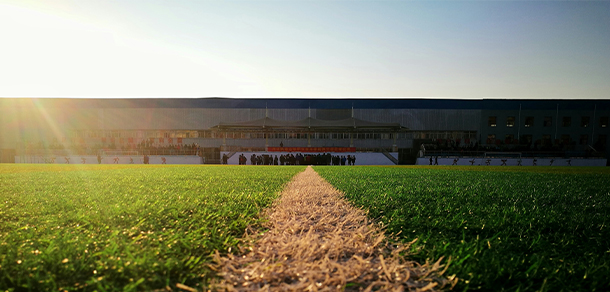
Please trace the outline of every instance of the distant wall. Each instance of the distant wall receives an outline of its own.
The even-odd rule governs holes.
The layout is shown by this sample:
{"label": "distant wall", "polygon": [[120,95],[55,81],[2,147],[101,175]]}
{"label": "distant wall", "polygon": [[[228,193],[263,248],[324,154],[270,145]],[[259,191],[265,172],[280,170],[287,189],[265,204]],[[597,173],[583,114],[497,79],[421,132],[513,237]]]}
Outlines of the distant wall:
{"label": "distant wall", "polygon": [[[68,159],[70,164],[97,164],[98,162],[96,156],[78,156],[56,157],[52,160],[53,157],[31,156],[15,156],[15,163],[44,163],[67,164],[66,158]],[[198,156],[149,156],[150,160],[149,161],[150,164],[162,164],[163,162],[162,158],[166,158],[166,164],[201,164],[201,158]],[[114,157],[118,158],[118,164],[131,164],[131,159],[133,159],[133,164],[143,164],[143,156],[111,156],[102,158],[102,164],[114,164]]]}
{"label": "distant wall", "polygon": [[[581,158],[565,159],[553,159],[552,166],[606,166],[607,159],[601,159],[597,158],[587,159]],[[459,158],[456,163],[458,165],[465,165],[486,166],[488,158]],[[552,158],[541,158],[536,160],[536,166],[550,166]],[[438,165],[453,165],[455,158],[438,158]],[[489,166],[502,166],[503,160],[505,158],[489,158]],[[520,160],[522,166],[534,166],[534,158],[524,158]],[[519,158],[506,158],[506,166],[518,166]],[[417,158],[416,165],[430,165],[430,158]],[[435,162],[433,158],[432,162],[433,166]],[[470,162],[474,160],[474,164]]]}

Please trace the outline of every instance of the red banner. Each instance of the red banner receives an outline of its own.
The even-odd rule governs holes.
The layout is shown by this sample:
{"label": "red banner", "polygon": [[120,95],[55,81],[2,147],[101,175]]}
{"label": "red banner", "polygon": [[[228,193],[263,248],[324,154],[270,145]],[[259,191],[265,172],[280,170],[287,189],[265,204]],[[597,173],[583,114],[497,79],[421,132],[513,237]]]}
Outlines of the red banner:
{"label": "red banner", "polygon": [[110,140],[111,143],[115,143],[115,138],[113,137],[111,137]]}
{"label": "red banner", "polygon": [[128,143],[132,144],[134,140],[133,139],[131,136],[129,139],[128,137]]}
{"label": "red banner", "polygon": [[268,152],[302,152],[306,153],[319,152],[325,153],[330,152],[355,152],[357,148],[353,147],[268,147]]}
{"label": "red banner", "polygon": [[159,143],[164,143],[164,138],[159,138]]}
{"label": "red banner", "polygon": [[178,144],[182,144],[183,143],[182,138],[177,138],[177,142]]}
{"label": "red banner", "polygon": [[154,138],[149,138],[150,143],[154,143]]}
{"label": "red banner", "polygon": [[168,143],[171,143],[169,144],[173,143],[173,138],[168,138]]}
{"label": "red banner", "polygon": [[106,141],[106,137],[102,137],[101,140],[104,144]]}

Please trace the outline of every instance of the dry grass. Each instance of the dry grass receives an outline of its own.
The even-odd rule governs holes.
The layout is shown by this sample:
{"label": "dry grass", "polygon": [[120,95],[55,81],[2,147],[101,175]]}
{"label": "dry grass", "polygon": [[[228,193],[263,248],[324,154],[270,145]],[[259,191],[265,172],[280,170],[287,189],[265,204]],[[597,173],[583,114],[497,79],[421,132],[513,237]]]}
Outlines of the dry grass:
{"label": "dry grass", "polygon": [[305,171],[295,176],[285,189],[280,199],[269,213],[268,232],[248,236],[248,240],[251,244],[239,251],[239,255],[229,254],[226,258],[216,255],[214,268],[223,278],[212,286],[216,289],[228,291],[435,291],[452,288],[457,280],[455,276],[447,277],[441,276],[447,267],[439,262],[420,264],[407,260],[403,255],[408,249],[408,245],[389,243],[381,229],[367,219],[364,211],[355,208],[342,199],[342,195],[316,173],[310,166]]}

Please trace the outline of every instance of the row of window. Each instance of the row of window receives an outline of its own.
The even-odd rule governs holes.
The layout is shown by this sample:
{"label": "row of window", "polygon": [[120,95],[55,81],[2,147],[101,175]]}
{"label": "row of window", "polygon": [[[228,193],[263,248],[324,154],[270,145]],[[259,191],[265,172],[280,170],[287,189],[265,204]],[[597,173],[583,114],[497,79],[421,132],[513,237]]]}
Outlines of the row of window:
{"label": "row of window", "polygon": [[139,139],[148,138],[199,138],[203,131],[119,131],[115,130],[111,131],[93,130],[77,130],[72,133],[72,137],[87,138],[141,138]]}
{"label": "row of window", "polygon": [[476,131],[418,131],[412,133],[412,139],[424,139],[439,140],[437,139],[445,140],[447,139],[452,140],[461,139],[459,140],[472,139],[478,137]]}
{"label": "row of window", "polygon": [[[534,126],[535,119],[531,116],[525,117],[523,126],[527,128]],[[585,128],[590,126],[591,120],[589,116],[582,116],[580,122],[580,126]],[[599,127],[604,128],[608,128],[609,116],[599,117]],[[564,116],[562,119],[562,127],[572,127],[572,117],[568,116]],[[553,124],[553,116],[546,116],[543,120],[543,127],[551,127]],[[497,127],[498,120],[496,116],[488,116],[488,126],[493,127]],[[506,127],[514,127],[516,121],[514,116],[510,116],[506,118]]]}
{"label": "row of window", "polygon": [[[197,131],[113,131],[79,130],[72,133],[71,137],[82,138],[134,138],[138,139],[161,138],[217,138],[240,139],[307,139],[309,134],[311,139],[350,139],[350,134],[350,133],[263,133],[238,132]],[[352,135],[354,139],[393,139],[394,134],[386,133],[353,133]],[[411,138],[411,133],[398,133],[397,139]]]}
{"label": "row of window", "polygon": [[[515,140],[515,135],[511,134],[505,135],[504,141],[498,140],[495,134],[488,134],[487,139],[487,144],[494,144],[500,141],[501,143],[510,144],[519,143],[524,144],[533,143],[533,135],[521,135],[519,141]],[[584,145],[592,143],[592,141],[589,141],[589,135],[585,134],[581,134],[579,138],[579,144]],[[560,136],[560,141],[564,144],[570,144],[572,141],[571,136],[566,134]],[[552,140],[551,135],[541,135],[541,141],[545,144],[551,144]],[[607,135],[598,135],[598,140],[602,141],[607,141]]]}

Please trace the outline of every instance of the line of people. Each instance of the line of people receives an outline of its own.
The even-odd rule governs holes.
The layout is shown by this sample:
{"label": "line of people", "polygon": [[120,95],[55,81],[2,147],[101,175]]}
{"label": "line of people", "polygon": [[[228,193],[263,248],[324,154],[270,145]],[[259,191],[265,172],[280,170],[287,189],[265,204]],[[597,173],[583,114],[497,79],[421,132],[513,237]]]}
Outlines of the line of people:
{"label": "line of people", "polygon": [[[320,154],[305,154],[297,153],[296,155],[292,154],[278,155],[263,154],[261,155],[252,154],[250,157],[250,165],[355,165],[356,161],[356,155],[331,155],[330,153]],[[248,165],[248,158],[243,153],[238,156],[238,165]],[[228,156],[223,153],[222,162],[224,164],[228,164]]]}

